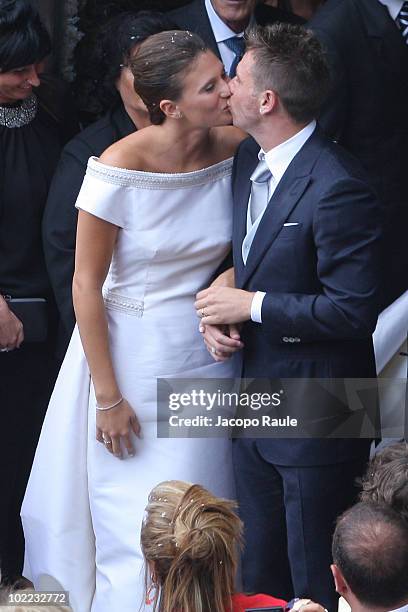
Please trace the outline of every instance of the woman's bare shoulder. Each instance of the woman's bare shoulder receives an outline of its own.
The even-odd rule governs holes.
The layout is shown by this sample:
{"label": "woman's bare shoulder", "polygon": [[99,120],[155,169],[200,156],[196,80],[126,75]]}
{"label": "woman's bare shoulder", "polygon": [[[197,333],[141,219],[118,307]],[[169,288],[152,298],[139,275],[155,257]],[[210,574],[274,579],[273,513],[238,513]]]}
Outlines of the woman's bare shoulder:
{"label": "woman's bare shoulder", "polygon": [[103,152],[99,158],[100,162],[107,165],[120,168],[125,168],[131,170],[143,170],[145,165],[145,153],[148,140],[143,132],[150,129],[145,127],[145,129],[131,134],[120,140],[114,143]]}
{"label": "woman's bare shoulder", "polygon": [[225,151],[224,157],[230,157],[234,155],[240,143],[249,135],[240,129],[233,126],[224,126],[222,127],[213,128],[213,134],[216,142],[219,147],[221,147],[223,152]]}

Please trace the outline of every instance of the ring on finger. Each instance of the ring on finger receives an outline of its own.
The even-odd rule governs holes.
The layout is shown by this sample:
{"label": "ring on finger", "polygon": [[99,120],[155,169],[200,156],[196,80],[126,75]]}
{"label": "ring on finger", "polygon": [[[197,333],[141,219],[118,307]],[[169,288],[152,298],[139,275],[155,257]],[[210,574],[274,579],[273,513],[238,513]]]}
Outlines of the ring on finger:
{"label": "ring on finger", "polygon": [[201,309],[201,317],[204,318],[205,316],[205,307]]}
{"label": "ring on finger", "polygon": [[217,355],[217,349],[215,347],[211,347],[211,353],[215,355]]}
{"label": "ring on finger", "polygon": [[112,443],[112,441],[107,438],[103,438],[103,441],[105,445],[111,445]]}

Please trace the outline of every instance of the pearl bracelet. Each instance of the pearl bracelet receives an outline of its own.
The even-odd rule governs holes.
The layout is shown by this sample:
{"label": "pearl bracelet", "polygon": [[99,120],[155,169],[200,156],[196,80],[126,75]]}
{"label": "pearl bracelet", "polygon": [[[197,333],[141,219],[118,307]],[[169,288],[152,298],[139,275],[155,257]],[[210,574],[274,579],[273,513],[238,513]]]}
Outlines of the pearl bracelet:
{"label": "pearl bracelet", "polygon": [[109,410],[119,405],[123,400],[123,398],[124,400],[123,395],[119,400],[110,405],[106,406],[100,406],[97,402],[96,404],[96,408],[103,411],[105,410]]}

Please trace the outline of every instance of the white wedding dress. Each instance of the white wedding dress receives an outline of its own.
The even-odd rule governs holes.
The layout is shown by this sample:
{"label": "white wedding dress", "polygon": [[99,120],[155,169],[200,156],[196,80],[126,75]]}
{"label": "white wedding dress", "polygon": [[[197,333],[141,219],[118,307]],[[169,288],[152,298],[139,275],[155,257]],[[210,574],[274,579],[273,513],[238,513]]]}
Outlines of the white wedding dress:
{"label": "white wedding dress", "polygon": [[180,174],[149,173],[109,167],[91,158],[76,206],[120,227],[104,293],[112,358],[121,391],[135,409],[143,430],[143,440],[135,439],[136,455],[121,461],[109,454],[95,438],[95,397],[77,327],[74,333],[48,408],[23,506],[22,514],[26,540],[26,571],[39,589],[62,588],[70,592],[71,607],[76,612],[136,612],[143,607],[144,568],[139,545],[140,526],[149,490],[162,480],[177,479],[203,484],[219,495],[233,497],[230,441],[226,439],[157,439],[156,434],[156,378],[169,376],[213,378],[239,376],[238,362],[215,363],[204,347],[194,307],[194,297],[197,291],[206,287],[230,248],[232,225],[232,201],[230,191],[231,159],[202,170]]}

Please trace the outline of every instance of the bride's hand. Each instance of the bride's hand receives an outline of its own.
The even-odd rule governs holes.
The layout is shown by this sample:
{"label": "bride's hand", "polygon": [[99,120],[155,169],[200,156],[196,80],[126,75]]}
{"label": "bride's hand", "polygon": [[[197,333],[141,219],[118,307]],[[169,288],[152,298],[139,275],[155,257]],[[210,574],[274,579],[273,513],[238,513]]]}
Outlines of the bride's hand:
{"label": "bride's hand", "polygon": [[135,452],[132,440],[132,433],[139,437],[141,430],[140,424],[134,411],[125,398],[117,406],[108,410],[96,410],[96,439],[100,442],[104,444],[107,450],[119,458],[123,458],[121,439],[129,456],[134,456]]}

